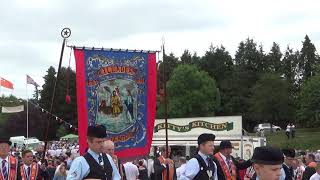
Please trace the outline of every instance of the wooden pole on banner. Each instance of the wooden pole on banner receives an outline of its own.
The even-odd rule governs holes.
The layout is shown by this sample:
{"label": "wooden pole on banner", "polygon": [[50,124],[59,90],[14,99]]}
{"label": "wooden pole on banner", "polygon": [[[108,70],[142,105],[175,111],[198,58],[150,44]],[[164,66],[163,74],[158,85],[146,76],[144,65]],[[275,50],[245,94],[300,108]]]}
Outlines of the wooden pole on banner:
{"label": "wooden pole on banner", "polygon": [[[59,63],[57,75],[54,85],[53,92],[51,100],[51,104],[49,113],[51,114],[53,113],[53,109],[55,102],[55,100],[56,90],[59,78],[62,62],[63,57],[64,49],[66,43],[66,39],[70,37],[71,33],[71,30],[68,28],[64,28],[61,32],[61,36],[63,37],[63,41],[61,51]],[[47,126],[45,130],[45,143],[43,151],[42,161],[44,164],[45,160],[45,157],[47,148],[48,140],[48,135],[50,128],[50,124],[51,118],[54,116],[49,116],[47,123]]]}
{"label": "wooden pole on banner", "polygon": [[[164,103],[164,110],[165,128],[165,132],[166,150],[166,158],[169,158],[169,154],[170,155],[168,151],[169,147],[168,142],[168,120],[167,103],[167,96],[166,79],[166,69],[165,52],[164,38],[163,40],[163,44],[162,48],[163,52],[163,83],[164,93],[163,97]],[[165,179],[169,179],[169,169],[167,165],[167,172],[166,174],[167,178]]]}

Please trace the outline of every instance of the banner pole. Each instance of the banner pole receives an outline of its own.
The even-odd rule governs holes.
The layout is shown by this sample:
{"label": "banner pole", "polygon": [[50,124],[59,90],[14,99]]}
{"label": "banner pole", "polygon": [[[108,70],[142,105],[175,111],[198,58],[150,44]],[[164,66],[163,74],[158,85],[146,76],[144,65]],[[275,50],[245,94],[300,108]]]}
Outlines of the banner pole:
{"label": "banner pole", "polygon": [[2,97],[2,77],[0,77],[0,97]]}
{"label": "banner pole", "polygon": [[27,130],[26,135],[27,139],[29,136],[29,124],[28,120],[29,122],[29,117],[28,104],[29,104],[28,101],[28,93],[27,84],[27,80],[26,83],[26,97],[27,101],[25,102],[27,102],[26,106],[27,106],[26,110],[27,108],[26,117],[26,126]]}
{"label": "banner pole", "polygon": [[[63,41],[61,51],[59,63],[56,80],[55,81],[51,101],[50,112],[49,110],[50,115],[53,113],[54,103],[55,105],[55,100],[56,90],[59,78],[62,62],[64,50],[65,45],[66,41],[67,38],[70,37],[71,33],[71,30],[68,28],[64,28],[61,32],[61,36],[63,37]],[[50,122],[52,117],[53,116],[49,116],[47,123],[47,126],[45,130],[45,142],[42,159],[43,164],[45,161],[45,156],[47,148],[48,140],[48,135],[50,128]]]}
{"label": "banner pole", "polygon": [[[163,39],[163,42],[163,73],[163,77],[164,83],[163,81],[164,91],[164,110],[165,126],[165,133],[166,149],[166,158],[169,158],[169,154],[170,155],[168,151],[169,147],[168,142],[168,120],[167,103],[167,97],[166,80],[166,71],[165,54],[165,44]],[[167,172],[166,174],[167,178],[165,179],[169,179],[169,170],[167,165]]]}

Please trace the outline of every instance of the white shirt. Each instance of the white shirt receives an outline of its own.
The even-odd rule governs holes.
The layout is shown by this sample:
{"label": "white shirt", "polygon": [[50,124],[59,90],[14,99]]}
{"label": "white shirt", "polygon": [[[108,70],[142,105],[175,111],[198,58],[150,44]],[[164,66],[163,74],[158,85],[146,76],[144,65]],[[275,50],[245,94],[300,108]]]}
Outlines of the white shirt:
{"label": "white shirt", "polygon": [[150,177],[151,174],[154,173],[154,160],[153,159],[149,159],[148,162],[147,166],[148,168],[147,167],[148,171],[148,176]]}
{"label": "white shirt", "polygon": [[186,167],[186,163],[184,164],[183,164],[178,168],[176,169],[177,179],[180,180],[181,176],[181,174],[185,174]]}
{"label": "white shirt", "polygon": [[310,180],[320,180],[320,174],[316,173],[310,177]]}
{"label": "white shirt", "polygon": [[289,125],[287,125],[286,132],[290,132],[290,130],[291,126]]}
{"label": "white shirt", "polygon": [[[67,175],[67,180],[79,180],[84,178],[90,173],[90,169],[89,165],[86,160],[82,155],[74,160]],[[120,180],[121,178],[119,172],[110,155],[106,154],[107,157],[111,165],[113,170],[112,173],[112,180]],[[98,158],[100,156],[94,152],[90,149],[89,148],[88,153],[94,158],[96,162],[99,162]]]}
{"label": "white shirt", "polygon": [[[200,170],[200,166],[197,159],[195,158],[193,158],[187,162],[185,169],[185,172],[181,174],[180,180],[191,180],[198,174]],[[215,167],[215,172],[213,172],[213,175],[214,179],[212,180],[218,180],[217,173],[217,167],[214,161],[213,163]],[[199,151],[198,153],[204,160],[207,165],[208,165],[207,158],[209,156],[205,155]]]}
{"label": "white shirt", "polygon": [[[9,176],[9,171],[8,173],[9,167],[9,163],[8,165],[9,160],[9,156],[7,156],[5,160],[6,160],[6,165],[7,173]],[[2,161],[5,159],[0,158],[0,168],[1,172],[0,173],[2,173]]]}
{"label": "white shirt", "polygon": [[137,179],[139,175],[139,171],[137,166],[130,162],[128,162],[123,165],[125,169],[126,179],[129,180],[135,180]]}
{"label": "white shirt", "polygon": [[[28,166],[25,164],[24,163],[25,174],[28,180],[30,177],[29,177],[31,173],[31,166],[32,165]],[[28,167],[30,167],[30,174],[28,174]]]}

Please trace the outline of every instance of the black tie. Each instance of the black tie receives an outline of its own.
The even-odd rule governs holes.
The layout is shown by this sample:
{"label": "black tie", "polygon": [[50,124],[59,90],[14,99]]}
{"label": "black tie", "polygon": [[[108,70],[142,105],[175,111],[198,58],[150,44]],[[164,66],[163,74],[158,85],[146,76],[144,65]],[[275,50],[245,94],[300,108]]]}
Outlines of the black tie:
{"label": "black tie", "polygon": [[98,158],[99,164],[103,169],[103,160],[101,155],[100,154]]}
{"label": "black tie", "polygon": [[30,179],[30,167],[28,167],[27,170],[27,179],[31,180]]}
{"label": "black tie", "polygon": [[289,169],[291,177],[294,177],[294,171],[292,167]]}
{"label": "black tie", "polygon": [[212,159],[213,158],[207,157],[208,165],[208,167],[211,171],[212,169],[212,179],[213,179],[215,171],[215,167]]}

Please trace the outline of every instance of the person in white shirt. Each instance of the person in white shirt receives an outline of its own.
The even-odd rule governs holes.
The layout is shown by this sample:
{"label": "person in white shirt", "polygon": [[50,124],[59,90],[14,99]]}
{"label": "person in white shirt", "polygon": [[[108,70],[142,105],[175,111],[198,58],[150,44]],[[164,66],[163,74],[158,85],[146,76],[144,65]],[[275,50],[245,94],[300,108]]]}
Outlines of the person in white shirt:
{"label": "person in white shirt", "polygon": [[316,173],[311,176],[310,179],[311,180],[320,180],[320,165],[319,162],[316,168],[317,169]]}
{"label": "person in white shirt", "polygon": [[213,156],[215,135],[211,134],[209,134],[203,133],[205,134],[201,134],[198,138],[198,145],[199,151],[195,158],[190,159],[186,165],[185,170],[185,172],[181,174],[180,179],[187,180],[201,180],[203,179],[218,180],[217,173],[217,166],[215,162],[213,162],[212,156],[212,154]]}
{"label": "person in white shirt", "polygon": [[148,176],[150,179],[154,179],[154,157],[150,157],[148,160],[147,165],[148,172]]}
{"label": "person in white shirt", "polygon": [[290,131],[292,139],[295,138],[295,126],[292,122],[290,125]]}
{"label": "person in white shirt", "polygon": [[181,174],[185,174],[186,162],[186,158],[184,157],[180,157],[179,162],[180,160],[181,166],[180,167],[176,169],[177,176],[177,180],[182,180],[181,175]]}
{"label": "person in white shirt", "polygon": [[128,162],[123,165],[125,173],[126,179],[129,180],[137,180],[139,175],[139,172],[138,167],[131,162]]}
{"label": "person in white shirt", "polygon": [[291,127],[289,123],[286,128],[286,135],[288,139],[290,139],[290,135]]}

